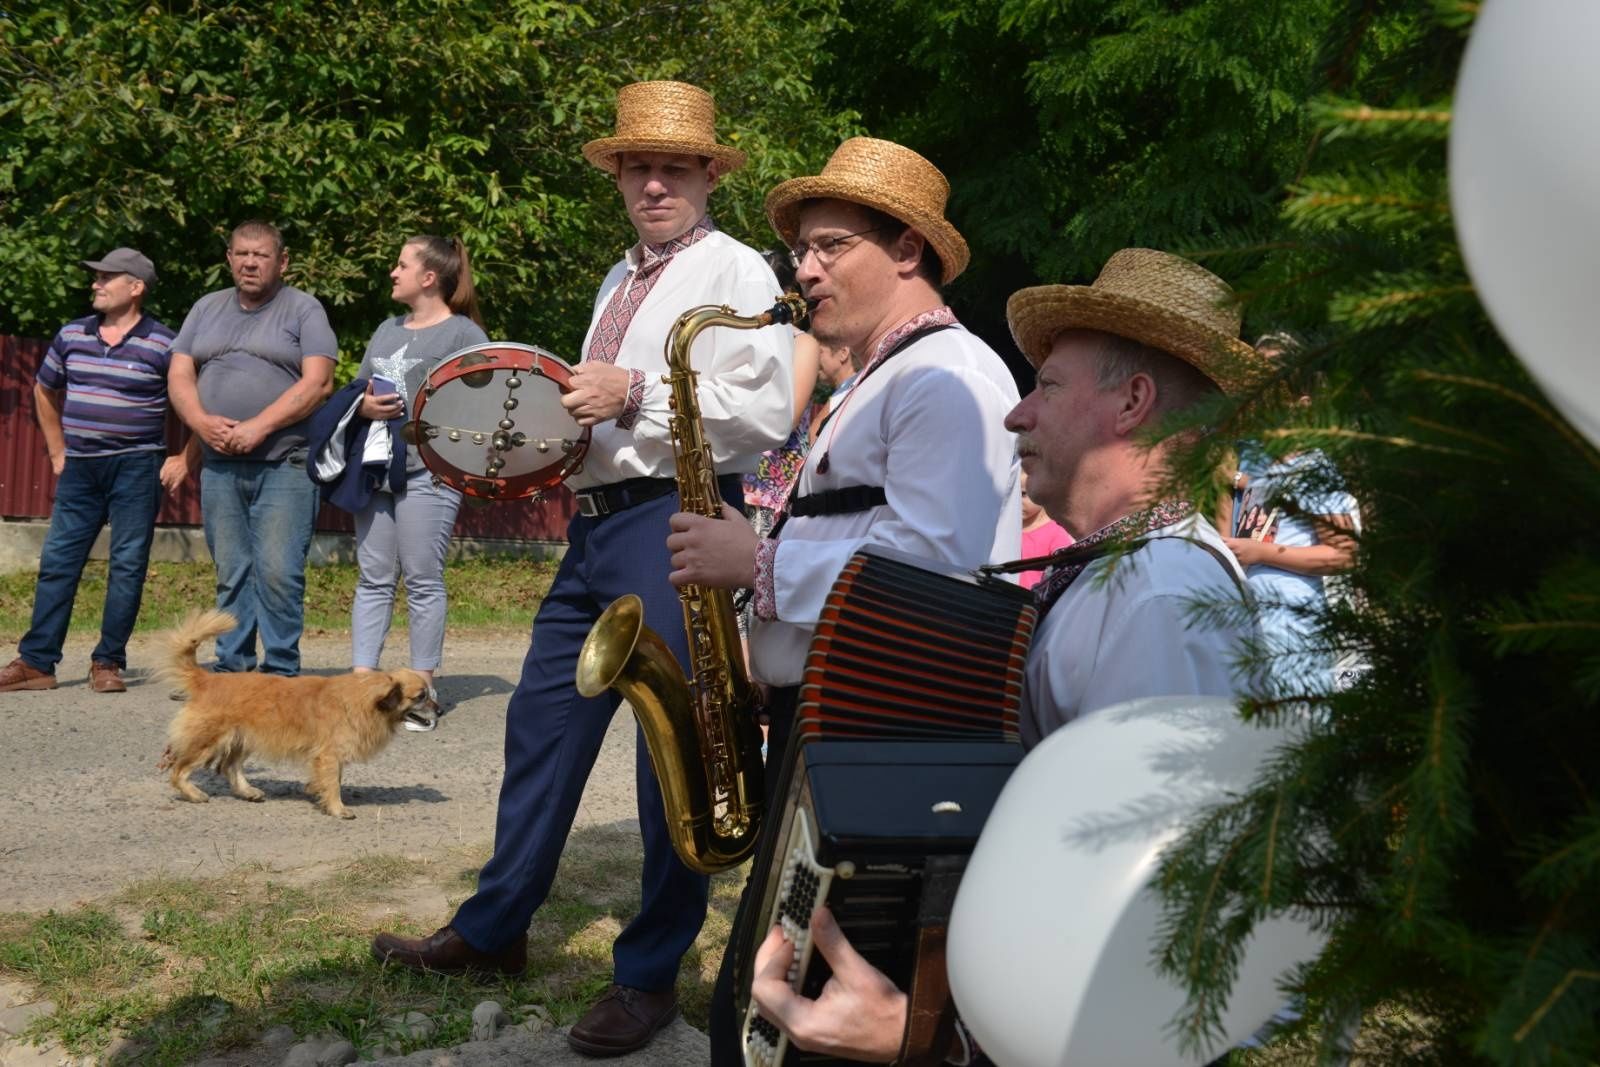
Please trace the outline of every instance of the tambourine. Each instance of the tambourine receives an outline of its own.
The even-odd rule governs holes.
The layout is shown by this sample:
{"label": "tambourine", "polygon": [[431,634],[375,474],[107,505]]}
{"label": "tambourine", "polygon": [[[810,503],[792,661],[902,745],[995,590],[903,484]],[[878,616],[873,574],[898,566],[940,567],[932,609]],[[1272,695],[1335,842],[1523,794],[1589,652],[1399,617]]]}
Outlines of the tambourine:
{"label": "tambourine", "polygon": [[500,501],[536,496],[580,470],[591,437],[560,404],[561,395],[569,391],[570,367],[559,358],[537,347],[508,342],[489,342],[457,351],[441,360],[428,375],[416,403],[408,435],[428,469],[441,480],[469,496]]}

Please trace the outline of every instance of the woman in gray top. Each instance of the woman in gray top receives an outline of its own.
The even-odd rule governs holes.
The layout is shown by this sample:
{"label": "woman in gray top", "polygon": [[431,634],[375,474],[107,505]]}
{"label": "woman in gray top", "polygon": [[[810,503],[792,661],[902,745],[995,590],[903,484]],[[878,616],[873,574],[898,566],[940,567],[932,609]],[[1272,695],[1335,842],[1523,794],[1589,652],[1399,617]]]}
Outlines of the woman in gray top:
{"label": "woman in gray top", "polygon": [[[445,556],[462,496],[454,489],[435,480],[412,447],[406,455],[407,480],[402,493],[379,489],[355,520],[359,577],[353,605],[353,669],[358,672],[376,670],[390,624],[397,581],[403,574],[409,601],[410,667],[431,679],[441,662],[447,607],[443,575]],[[376,421],[414,414],[414,404],[430,370],[446,355],[487,340],[478,310],[467,251],[459,239],[417,235],[404,242],[392,272],[392,299],[409,307],[409,313],[382,322],[369,342],[358,375],[370,379],[361,403],[360,416]],[[407,728],[429,729],[408,721]]]}

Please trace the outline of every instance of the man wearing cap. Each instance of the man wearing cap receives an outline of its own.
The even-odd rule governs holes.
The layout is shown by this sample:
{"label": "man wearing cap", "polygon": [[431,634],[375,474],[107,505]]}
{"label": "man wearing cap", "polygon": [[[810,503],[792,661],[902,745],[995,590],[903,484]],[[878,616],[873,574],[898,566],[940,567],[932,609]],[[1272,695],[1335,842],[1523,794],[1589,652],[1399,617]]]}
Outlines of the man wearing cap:
{"label": "man wearing cap", "polygon": [[306,563],[320,496],[305,472],[307,419],[330,394],[338,342],[318,299],[282,281],[289,261],[281,233],[269,223],[252,220],[234,228],[226,255],[235,286],[204,295],[189,312],[174,342],[172,390],[173,406],[202,442],[201,505],[207,544],[216,566],[217,607],[235,616],[237,627],[217,639],[217,672],[257,670],[257,632],[261,639],[260,672],[290,676],[299,674]]}
{"label": "man wearing cap", "polygon": [[[1181,439],[1170,436],[1151,447],[1147,435],[1164,420],[1216,394],[1247,386],[1259,373],[1259,358],[1238,339],[1239,317],[1227,285],[1201,267],[1173,255],[1145,248],[1115,253],[1092,286],[1047,286],[1021,290],[1008,301],[1008,319],[1017,344],[1038,371],[1036,388],[1005,418],[1029,479],[1029,494],[1077,539],[1035,588],[1042,617],[1027,660],[1022,721],[1023,744],[1030,747],[1069,720],[1125,701],[1168,695],[1239,696],[1249,685],[1235,665],[1257,631],[1243,612],[1228,621],[1194,618],[1193,605],[1234,601],[1243,595],[1243,573],[1211,523],[1171,490],[1166,461]],[[778,930],[770,932],[757,957],[751,996],[800,1048],[886,1063],[899,1053],[905,1030],[907,997],[852,949],[829,914],[820,908],[811,923],[818,947],[836,975],[824,997],[814,1001],[794,994],[784,977],[793,952]],[[973,1049],[960,1027],[950,1062],[967,1063]],[[1090,803],[1062,782],[1062,810]]]}
{"label": "man wearing cap", "polygon": [[[798,281],[814,307],[810,329],[820,343],[862,353],[862,368],[849,392],[822,425],[773,536],[759,541],[748,526],[681,513],[672,519],[673,582],[752,588],[756,619],[749,639],[752,675],[769,687],[769,766],[778,767],[791,729],[805,656],[825,598],[849,558],[865,544],[882,545],[966,568],[1016,558],[1021,541],[1019,479],[1012,439],[1002,422],[1018,399],[1014,380],[997,353],[961,326],[940,292],[968,264],[967,244],[943,214],[950,189],[942,174],[922,156],[894,142],[854,137],[837,148],[820,175],[782,182],[766,198],[767,216],[796,256]],[[714,1063],[737,1063],[731,954],[727,954],[711,1008]],[[768,803],[782,782],[768,778]]]}
{"label": "man wearing cap", "polygon": [[33,389],[37,416],[57,481],[49,529],[42,549],[31,626],[18,645],[19,656],[0,672],[0,691],[52,689],[82,571],[101,528],[110,524],[108,576],[100,640],[91,654],[90,687],[96,693],[123,693],[127,642],[138,614],[162,489],[175,490],[191,471],[183,455],[167,458],[164,433],[172,330],[143,311],[144,300],[157,279],[152,261],[132,248],[117,248],[101,260],[81,262],[94,276],[91,286],[93,314],[64,325],[46,351]]}
{"label": "man wearing cap", "polygon": [[[525,967],[527,930],[533,914],[546,898],[584,787],[620,698],[613,692],[583,699],[573,686],[578,653],[594,621],[613,600],[629,592],[643,597],[646,621],[688,666],[681,604],[668,580],[667,520],[678,509],[664,346],[676,317],[696,305],[725,304],[748,316],[773,306],[778,283],[759,253],[718,231],[706,209],[719,177],[744,164],[744,153],[716,141],[712,97],[702,89],[678,82],[644,82],[619,90],[615,135],[585,144],[584,157],[615,180],[638,239],[601,284],[583,351],[563,403],[593,433],[582,471],[570,480],[580,507],[568,530],[569,548],[533,623],[535,636],[507,712],[506,758],[493,857],[479,876],[478,887],[447,926],[423,940],[380,934],[372,946],[378,959],[438,971],[482,970],[517,974]],[[708,880],[683,865],[672,850],[657,782],[642,737],[637,741],[636,788],[644,852],[640,910],[613,945],[614,984],[568,1034],[574,1049],[592,1055],[619,1055],[642,1046],[677,1013],[674,987],[681,959],[701,929],[707,905]],[[698,334],[692,353],[702,420],[725,500],[742,500],[741,476],[788,435],[792,418],[791,332],[787,329],[735,330],[712,328]]]}

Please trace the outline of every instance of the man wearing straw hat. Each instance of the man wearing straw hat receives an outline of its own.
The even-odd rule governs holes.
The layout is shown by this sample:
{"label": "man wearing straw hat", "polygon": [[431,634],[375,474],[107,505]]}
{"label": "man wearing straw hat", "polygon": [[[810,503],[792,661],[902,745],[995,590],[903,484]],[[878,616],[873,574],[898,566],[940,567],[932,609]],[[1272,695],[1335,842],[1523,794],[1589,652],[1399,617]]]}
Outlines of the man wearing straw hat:
{"label": "man wearing straw hat", "polygon": [[[1092,286],[1044,286],[1018,291],[1007,304],[1013,338],[1038,372],[1036,388],[1007,415],[1033,498],[1079,541],[1062,553],[1036,589],[1042,617],[1027,661],[1022,732],[1028,747],[1070,720],[1132,699],[1176,695],[1236,696],[1247,686],[1234,665],[1256,633],[1248,618],[1195,620],[1193,604],[1226,602],[1242,595],[1243,574],[1213,526],[1171,491],[1166,465],[1177,436],[1150,445],[1148,435],[1161,421],[1217,394],[1244,387],[1257,377],[1260,358],[1238,338],[1239,316],[1226,285],[1208,271],[1176,256],[1143,248],[1116,252]],[[795,995],[785,977],[793,950],[776,929],[757,953],[753,1000],[800,1048],[884,1063],[898,1054],[905,1030],[906,996],[854,951],[824,909],[813,916],[812,935],[835,975],[824,998],[814,1001]],[[950,1062],[966,1063],[974,1050],[960,1027]],[[1074,799],[1063,782],[1062,810],[1093,798]],[[1112,558],[1111,547],[1130,550]]]}
{"label": "man wearing straw hat", "polygon": [[[567,553],[535,620],[533,640],[507,714],[506,759],[493,856],[450,924],[424,940],[380,934],[372,947],[377,958],[420,969],[519,973],[525,966],[528,923],[548,893],[586,781],[620,699],[612,692],[585,699],[573,687],[577,655],[594,621],[615,598],[631,592],[644,598],[646,622],[688,663],[681,607],[668,578],[667,519],[678,508],[664,345],[675,318],[697,304],[724,304],[750,314],[771,306],[779,287],[760,254],[716,230],[706,200],[721,176],[745,163],[744,153],[716,141],[712,97],[702,89],[678,82],[643,82],[618,91],[616,135],[585,144],[584,157],[614,178],[639,239],[600,286],[590,328],[563,404],[593,434],[583,470],[569,481],[580,510],[569,527]],[[642,737],[637,744],[636,786],[644,853],[640,911],[613,943],[614,983],[568,1035],[573,1048],[590,1055],[617,1055],[640,1047],[677,1014],[675,983],[681,958],[696,938],[707,910],[708,879],[685,868],[671,848],[659,788]],[[785,329],[703,331],[692,353],[703,424],[726,500],[742,501],[741,475],[788,436],[792,419],[791,332]]]}
{"label": "man wearing straw hat", "polygon": [[[1012,558],[1020,551],[1020,494],[1014,447],[1002,419],[1018,398],[1014,382],[999,355],[960,325],[940,291],[968,265],[968,245],[944,214],[949,188],[942,174],[922,156],[895,143],[855,137],[840,145],[820,174],[781,183],[767,197],[768,219],[794,252],[798,282],[814,306],[810,329],[820,342],[862,354],[862,368],[850,391],[822,425],[773,537],[759,541],[745,525],[682,514],[672,517],[673,581],[753,589],[756,620],[750,633],[751,674],[770,687],[770,766],[778,766],[791,727],[806,651],[828,591],[850,557],[865,544],[886,546],[967,568]],[[734,1062],[731,959],[728,953],[712,1002],[713,1062]]]}

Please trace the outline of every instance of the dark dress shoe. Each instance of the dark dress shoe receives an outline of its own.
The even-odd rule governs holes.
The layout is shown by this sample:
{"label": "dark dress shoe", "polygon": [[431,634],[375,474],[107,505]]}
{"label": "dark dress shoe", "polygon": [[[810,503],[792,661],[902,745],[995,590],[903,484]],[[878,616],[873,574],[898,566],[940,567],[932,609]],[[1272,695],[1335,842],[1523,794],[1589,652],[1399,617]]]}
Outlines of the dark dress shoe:
{"label": "dark dress shoe", "polygon": [[569,1031],[568,1042],[573,1049],[588,1056],[602,1057],[622,1055],[644,1047],[660,1029],[673,1020],[679,1012],[675,989],[651,992],[614,984]]}
{"label": "dark dress shoe", "polygon": [[520,935],[504,948],[494,952],[483,952],[470,945],[451,927],[446,925],[427,938],[409,939],[382,932],[374,939],[371,949],[373,957],[380,963],[394,963],[417,970],[448,974],[463,974],[469,972],[493,973],[513,976],[522,974],[526,966],[526,935]]}

